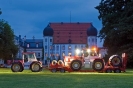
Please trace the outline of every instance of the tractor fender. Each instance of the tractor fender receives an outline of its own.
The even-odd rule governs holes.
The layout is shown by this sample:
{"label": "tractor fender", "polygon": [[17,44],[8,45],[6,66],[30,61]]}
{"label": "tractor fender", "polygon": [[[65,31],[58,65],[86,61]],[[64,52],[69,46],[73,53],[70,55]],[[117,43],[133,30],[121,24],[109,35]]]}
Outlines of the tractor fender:
{"label": "tractor fender", "polygon": [[28,69],[31,69],[32,64],[37,63],[39,63],[40,67],[42,67],[41,64],[41,62],[39,61],[34,61],[30,64],[30,68]]}

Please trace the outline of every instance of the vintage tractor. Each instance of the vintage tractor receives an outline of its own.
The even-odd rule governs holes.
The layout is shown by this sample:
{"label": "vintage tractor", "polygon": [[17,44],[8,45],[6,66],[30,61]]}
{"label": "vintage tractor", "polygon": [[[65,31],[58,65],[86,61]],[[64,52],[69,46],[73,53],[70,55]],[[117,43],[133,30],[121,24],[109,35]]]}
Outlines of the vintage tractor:
{"label": "vintage tractor", "polygon": [[42,70],[42,63],[36,59],[35,53],[33,52],[24,52],[23,51],[21,60],[14,60],[11,66],[11,70],[14,72],[21,72],[25,69],[29,69],[33,72],[38,72]]}
{"label": "vintage tractor", "polygon": [[99,72],[103,70],[104,68],[104,64],[105,66],[104,60],[99,57],[96,51],[96,49],[84,49],[80,52],[77,48],[76,53],[78,54],[74,56],[65,56],[64,61],[65,65],[65,69],[70,72],[73,71],[81,71],[86,72],[89,71],[87,72],[91,71],[95,71]]}
{"label": "vintage tractor", "polygon": [[64,56],[64,61],[56,62],[58,61],[52,61],[52,64],[50,64],[50,69],[52,72],[54,68],[54,71],[60,70],[62,72],[69,71],[67,72],[77,71],[81,71],[86,72],[95,71],[99,72],[103,70],[105,65],[104,60],[99,57],[96,51],[96,49],[86,49],[88,48],[84,49],[80,52],[77,48],[76,53],[76,55],[74,56],[68,55],[70,56]]}

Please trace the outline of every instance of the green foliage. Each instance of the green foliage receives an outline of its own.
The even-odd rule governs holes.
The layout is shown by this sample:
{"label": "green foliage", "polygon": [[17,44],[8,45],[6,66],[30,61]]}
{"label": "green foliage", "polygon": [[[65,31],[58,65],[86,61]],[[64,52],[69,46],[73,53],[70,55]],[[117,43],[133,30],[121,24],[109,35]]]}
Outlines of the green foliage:
{"label": "green foliage", "polygon": [[3,20],[0,20],[0,58],[5,59],[9,59],[13,57],[11,56],[15,56],[18,51],[18,49],[16,45],[14,43],[14,34],[9,24]]}
{"label": "green foliage", "polygon": [[100,5],[95,7],[99,12],[100,15],[98,17],[101,21],[102,19],[102,24],[103,26],[101,30],[100,29],[99,37],[104,40],[104,44],[103,45],[108,48],[108,54],[110,55],[115,54],[119,54],[124,53],[122,52],[128,53],[129,61],[133,61],[133,43],[133,13],[133,0],[101,0]]}

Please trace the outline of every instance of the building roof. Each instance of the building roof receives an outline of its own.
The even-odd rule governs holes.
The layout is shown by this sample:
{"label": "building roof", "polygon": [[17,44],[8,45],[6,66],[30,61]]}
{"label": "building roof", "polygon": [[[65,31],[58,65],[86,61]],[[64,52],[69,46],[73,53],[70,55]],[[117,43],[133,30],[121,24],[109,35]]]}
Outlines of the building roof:
{"label": "building roof", "polygon": [[[28,49],[27,44],[29,44],[29,48],[42,48],[43,46],[43,39],[25,39],[25,42],[24,47],[27,47]],[[38,47],[36,47],[36,44],[38,44]]]}
{"label": "building roof", "polygon": [[90,28],[88,28],[87,33],[88,36],[97,36],[97,30],[91,23]]}
{"label": "building roof", "polygon": [[48,24],[46,28],[44,28],[43,32],[43,36],[53,36],[53,30],[50,26],[50,24]]}
{"label": "building roof", "polygon": [[86,44],[87,42],[87,37],[90,36],[96,36],[97,34],[97,29],[90,23],[78,23],[80,22],[74,23],[66,23],[60,22],[62,23],[49,23],[47,27],[44,29],[43,34],[45,36],[53,36],[53,43],[56,44],[69,44],[67,43],[76,44]]}
{"label": "building roof", "polygon": [[74,44],[86,44],[87,42],[87,30],[90,26],[90,23],[78,23],[80,22],[74,23],[66,23],[60,22],[62,23],[50,23],[51,28],[54,30],[53,39],[54,37],[53,42],[55,44],[59,44],[57,43],[62,44],[69,44],[67,43]]}

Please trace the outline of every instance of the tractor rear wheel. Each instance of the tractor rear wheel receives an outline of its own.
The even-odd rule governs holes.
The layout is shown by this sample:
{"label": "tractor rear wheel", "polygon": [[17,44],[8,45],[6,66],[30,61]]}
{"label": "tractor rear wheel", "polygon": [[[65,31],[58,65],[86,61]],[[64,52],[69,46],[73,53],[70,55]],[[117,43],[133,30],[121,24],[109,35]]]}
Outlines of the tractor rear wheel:
{"label": "tractor rear wheel", "polygon": [[11,67],[12,72],[22,72],[23,71],[23,67],[21,63],[19,62],[14,62],[11,66]]}
{"label": "tractor rear wheel", "polygon": [[37,72],[41,71],[41,66],[39,62],[33,62],[30,66],[31,71],[33,72]]}
{"label": "tractor rear wheel", "polygon": [[104,63],[102,59],[98,59],[100,60],[94,60],[93,65],[93,69],[96,71],[102,71],[104,68]]}
{"label": "tractor rear wheel", "polygon": [[70,68],[74,71],[79,71],[81,68],[82,64],[80,60],[73,60],[70,64]]}
{"label": "tractor rear wheel", "polygon": [[121,57],[120,57],[117,55],[112,55],[109,59],[109,64],[115,67],[120,67],[122,63],[122,61]]}

